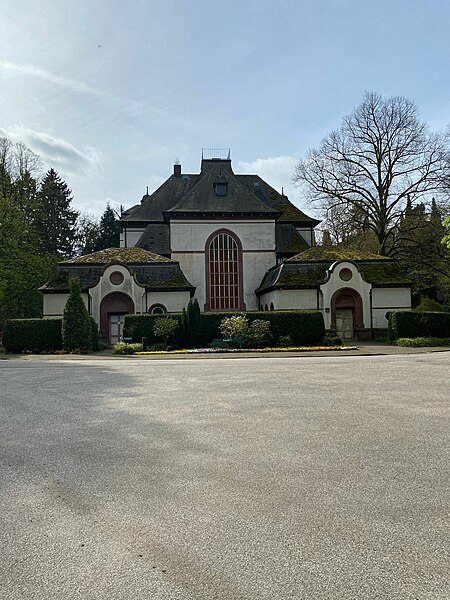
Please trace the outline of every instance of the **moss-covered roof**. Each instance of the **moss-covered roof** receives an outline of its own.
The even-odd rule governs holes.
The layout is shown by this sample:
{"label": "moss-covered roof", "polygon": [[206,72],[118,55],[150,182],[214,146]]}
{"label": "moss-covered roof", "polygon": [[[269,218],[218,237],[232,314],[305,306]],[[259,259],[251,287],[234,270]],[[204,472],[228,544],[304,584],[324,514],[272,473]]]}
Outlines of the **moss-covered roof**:
{"label": "moss-covered roof", "polygon": [[390,261],[390,258],[379,255],[365,252],[340,246],[315,246],[288,259],[288,260],[294,262],[321,261],[327,261],[348,260],[352,261],[375,260],[381,260]]}
{"label": "moss-covered roof", "polygon": [[135,264],[140,263],[173,262],[169,259],[138,247],[131,247],[129,248],[110,248],[71,259],[60,263],[61,265],[70,264],[107,264],[117,262],[127,264],[131,263]]}
{"label": "moss-covered roof", "polygon": [[[336,253],[328,254],[328,258],[324,258],[318,253],[312,259],[310,253],[307,251],[285,261],[266,273],[256,293],[260,294],[271,289],[290,289],[317,288],[327,280],[330,267],[338,260],[350,260],[354,261],[363,279],[367,282],[377,287],[405,286],[412,282],[405,276],[398,265],[391,259],[370,254],[353,252],[350,259],[347,253],[344,258],[337,259]],[[374,258],[364,259],[355,257],[369,256]],[[306,254],[306,260],[301,260]]]}

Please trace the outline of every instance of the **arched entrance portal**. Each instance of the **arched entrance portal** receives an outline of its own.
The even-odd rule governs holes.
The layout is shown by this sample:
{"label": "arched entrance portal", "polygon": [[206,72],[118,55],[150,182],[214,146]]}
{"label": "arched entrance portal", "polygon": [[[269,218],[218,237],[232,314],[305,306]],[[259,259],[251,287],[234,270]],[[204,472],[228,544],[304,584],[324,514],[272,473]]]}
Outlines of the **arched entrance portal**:
{"label": "arched entrance portal", "polygon": [[333,295],[331,302],[331,328],[336,330],[337,336],[345,340],[352,340],[355,336],[355,330],[364,328],[363,317],[363,308],[362,299],[359,293],[355,290],[348,288],[342,288]]}
{"label": "arched entrance portal", "polygon": [[113,292],[104,297],[100,306],[100,325],[101,337],[105,338],[109,344],[114,344],[118,342],[122,334],[125,314],[135,313],[134,302],[128,295],[121,292]]}

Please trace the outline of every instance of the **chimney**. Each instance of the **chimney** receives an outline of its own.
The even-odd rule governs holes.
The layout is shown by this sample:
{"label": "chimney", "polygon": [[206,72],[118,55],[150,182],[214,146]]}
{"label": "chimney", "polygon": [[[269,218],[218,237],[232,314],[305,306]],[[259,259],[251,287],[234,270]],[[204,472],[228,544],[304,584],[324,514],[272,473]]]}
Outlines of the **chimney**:
{"label": "chimney", "polygon": [[177,163],[175,163],[173,169],[173,175],[176,177],[181,177],[181,165]]}

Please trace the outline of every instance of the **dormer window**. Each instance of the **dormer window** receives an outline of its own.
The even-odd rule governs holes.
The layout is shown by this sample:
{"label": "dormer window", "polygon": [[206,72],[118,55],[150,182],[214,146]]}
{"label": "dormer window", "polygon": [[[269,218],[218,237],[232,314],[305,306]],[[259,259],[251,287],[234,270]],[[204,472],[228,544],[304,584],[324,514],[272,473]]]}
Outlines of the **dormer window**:
{"label": "dormer window", "polygon": [[227,192],[227,183],[225,182],[216,182],[212,185],[214,185],[214,189],[216,196],[225,196]]}

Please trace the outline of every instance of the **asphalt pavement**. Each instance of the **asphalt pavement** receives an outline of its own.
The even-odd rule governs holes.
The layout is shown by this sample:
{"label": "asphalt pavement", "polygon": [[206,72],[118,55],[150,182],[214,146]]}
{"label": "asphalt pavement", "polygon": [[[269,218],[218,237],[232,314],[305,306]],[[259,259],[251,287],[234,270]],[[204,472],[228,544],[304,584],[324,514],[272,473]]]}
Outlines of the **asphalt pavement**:
{"label": "asphalt pavement", "polygon": [[82,357],[0,360],[0,600],[106,599],[111,600],[288,600],[446,600],[450,599],[449,566],[449,380],[450,352],[377,356],[313,356],[228,360],[149,360]]}

